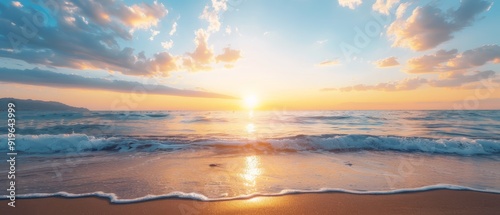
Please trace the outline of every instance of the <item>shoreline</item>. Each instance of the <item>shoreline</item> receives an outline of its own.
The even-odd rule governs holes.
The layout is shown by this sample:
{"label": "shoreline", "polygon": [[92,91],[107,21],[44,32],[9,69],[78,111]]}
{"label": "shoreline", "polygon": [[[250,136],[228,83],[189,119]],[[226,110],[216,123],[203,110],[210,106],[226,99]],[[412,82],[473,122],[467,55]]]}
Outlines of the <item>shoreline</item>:
{"label": "shoreline", "polygon": [[330,213],[341,214],[440,214],[496,214],[500,209],[500,194],[461,190],[432,190],[428,191],[407,192],[394,194],[354,194],[338,192],[306,193],[289,194],[278,196],[260,196],[244,199],[209,201],[204,201],[181,198],[163,198],[130,203],[111,203],[110,199],[102,197],[59,197],[23,198],[16,199],[16,208],[8,207],[9,200],[5,199],[0,200],[0,211],[10,214],[148,214],[282,214],[326,214]]}

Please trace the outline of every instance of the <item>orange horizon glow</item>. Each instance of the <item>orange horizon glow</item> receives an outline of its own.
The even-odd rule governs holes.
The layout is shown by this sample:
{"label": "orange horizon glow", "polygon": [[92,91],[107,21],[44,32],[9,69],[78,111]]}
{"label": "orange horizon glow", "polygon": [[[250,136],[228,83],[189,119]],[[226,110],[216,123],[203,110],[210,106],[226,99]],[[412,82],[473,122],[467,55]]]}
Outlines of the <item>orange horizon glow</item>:
{"label": "orange horizon glow", "polygon": [[[120,93],[98,90],[66,89],[62,90],[55,88],[13,84],[7,84],[7,89],[1,97],[11,97],[9,91],[16,91],[16,98],[23,99],[31,99],[47,101],[54,101],[54,96],[58,97],[57,101],[71,106],[87,108],[91,110],[102,110],[106,111],[113,110],[119,111],[150,110],[227,110],[231,111],[246,110],[319,110],[427,110],[431,109],[448,110],[454,110],[457,106],[461,106],[465,109],[498,109],[500,105],[498,101],[500,97],[500,91],[490,92],[486,89],[455,90],[451,89],[444,89],[437,91],[431,88],[426,88],[412,91],[396,92],[380,92],[376,91],[343,93],[337,92],[321,92],[317,91],[301,92],[277,92],[262,95],[257,98],[253,93],[241,99],[226,99],[152,95],[145,94],[142,98],[129,93]],[[34,90],[45,93],[33,94]]]}

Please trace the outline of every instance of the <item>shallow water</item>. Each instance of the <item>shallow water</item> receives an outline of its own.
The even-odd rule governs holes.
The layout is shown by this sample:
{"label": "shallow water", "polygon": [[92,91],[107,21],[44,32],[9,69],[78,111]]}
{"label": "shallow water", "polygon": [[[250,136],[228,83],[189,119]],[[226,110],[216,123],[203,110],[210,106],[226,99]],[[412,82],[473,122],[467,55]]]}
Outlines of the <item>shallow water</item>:
{"label": "shallow water", "polygon": [[[273,195],[291,192],[312,192],[328,190],[339,190],[349,192],[391,192],[408,189],[447,188],[471,189],[488,192],[500,192],[500,111],[316,111],[302,112],[280,111],[252,112],[202,112],[173,111],[169,112],[124,112],[44,113],[26,112],[17,114],[18,134],[17,138],[18,162],[18,193],[27,196],[65,192],[73,194],[82,194],[99,192],[117,201],[135,199],[142,200],[159,196],[171,195],[208,200],[238,197],[259,194]],[[0,151],[7,152],[4,134],[0,140]],[[3,162],[0,166],[0,174],[6,174],[7,165]],[[0,185],[8,182],[1,177]]]}

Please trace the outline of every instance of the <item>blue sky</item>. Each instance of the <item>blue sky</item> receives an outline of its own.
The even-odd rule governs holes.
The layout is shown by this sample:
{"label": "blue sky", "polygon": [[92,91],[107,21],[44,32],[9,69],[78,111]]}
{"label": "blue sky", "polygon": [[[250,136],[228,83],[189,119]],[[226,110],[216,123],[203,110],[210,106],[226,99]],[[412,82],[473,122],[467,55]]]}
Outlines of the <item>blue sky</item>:
{"label": "blue sky", "polygon": [[[108,97],[116,97],[128,91],[122,87],[103,88],[101,84],[109,82],[111,87],[126,82],[125,86],[150,85],[172,90],[145,92],[149,94],[164,96],[154,98],[176,103],[182,102],[175,96],[237,98],[255,94],[269,107],[285,106],[300,109],[330,109],[346,103],[382,102],[392,106],[403,98],[414,97],[404,103],[461,101],[478,89],[483,89],[485,79],[496,89],[500,88],[498,73],[500,60],[499,31],[500,9],[496,2],[487,0],[437,1],[374,0],[268,1],[249,0],[177,1],[134,1],[47,0],[36,3],[30,1],[3,1],[0,5],[1,26],[0,37],[0,61],[2,65],[0,79],[2,96],[27,97],[33,86],[41,87],[40,91],[29,96],[47,100],[60,100],[67,103],[82,104],[71,99],[71,95],[82,90],[112,92]],[[31,38],[23,36],[24,17],[46,19],[37,27],[36,37]],[[499,108],[500,90],[495,90],[485,99],[496,100],[488,107]],[[51,96],[56,89],[71,89],[62,96]],[[14,47],[11,35],[27,39]],[[167,107],[153,105],[152,100],[141,108],[159,109]],[[68,79],[82,78],[77,84],[63,84]],[[90,108],[107,109],[109,104],[94,104]],[[61,80],[55,81],[40,77],[48,74]],[[220,108],[227,109],[227,103],[222,102]]]}

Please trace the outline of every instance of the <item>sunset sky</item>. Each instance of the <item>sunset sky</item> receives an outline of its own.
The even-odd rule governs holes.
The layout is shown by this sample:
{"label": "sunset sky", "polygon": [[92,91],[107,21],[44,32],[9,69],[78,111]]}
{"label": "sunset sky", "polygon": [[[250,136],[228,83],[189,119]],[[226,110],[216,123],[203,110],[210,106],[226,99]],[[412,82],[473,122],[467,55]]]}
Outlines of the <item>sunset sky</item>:
{"label": "sunset sky", "polygon": [[288,1],[238,0],[126,1],[118,0],[26,0],[22,1],[1,1],[0,9],[0,97],[10,97],[54,101],[95,110],[236,110],[244,108],[244,98],[256,97],[258,109],[312,110],[339,109],[500,109],[500,7],[499,2],[482,0],[442,1],[368,0],[292,0]]}

